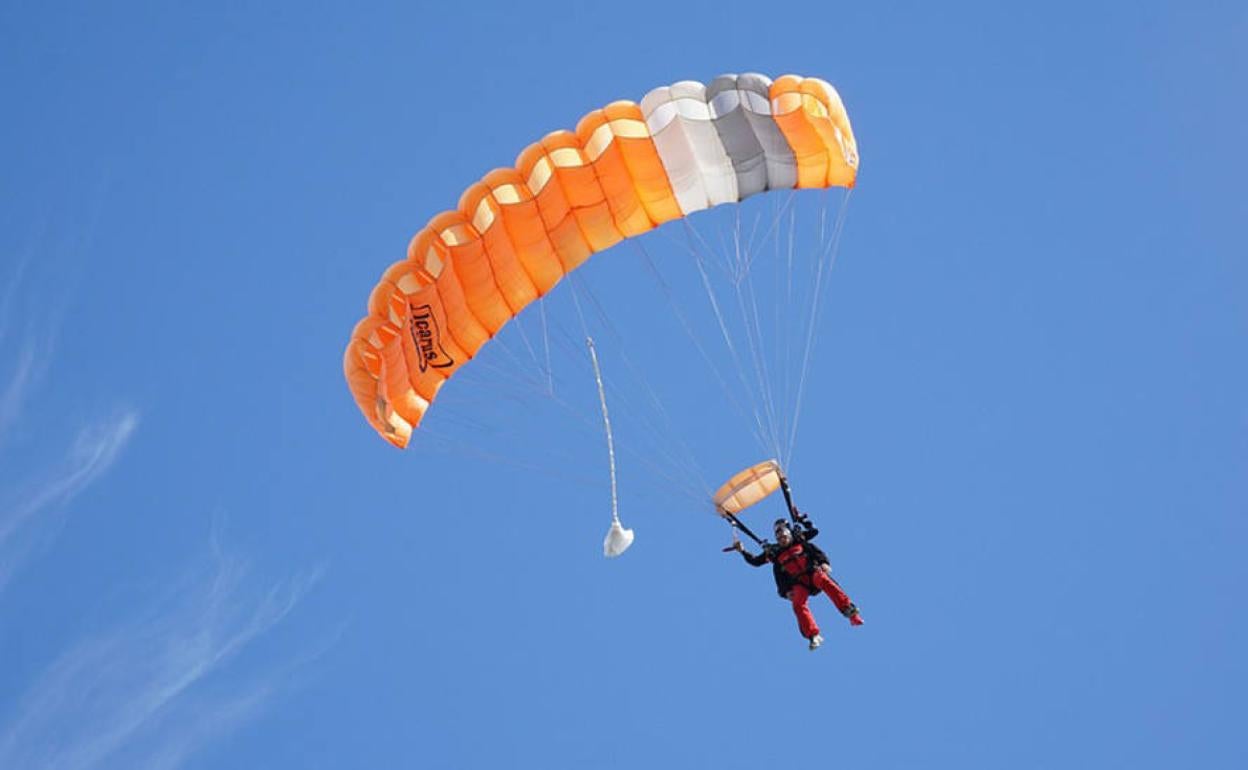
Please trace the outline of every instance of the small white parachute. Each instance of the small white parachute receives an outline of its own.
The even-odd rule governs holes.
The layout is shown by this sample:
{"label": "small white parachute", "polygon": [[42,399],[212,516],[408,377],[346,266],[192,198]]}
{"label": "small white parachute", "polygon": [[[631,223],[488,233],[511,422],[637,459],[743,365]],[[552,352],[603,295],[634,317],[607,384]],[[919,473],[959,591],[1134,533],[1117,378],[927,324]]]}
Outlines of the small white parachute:
{"label": "small white parachute", "polygon": [[618,520],[614,519],[603,544],[604,556],[611,558],[619,556],[631,545],[634,539],[634,533],[632,529],[625,529]]}

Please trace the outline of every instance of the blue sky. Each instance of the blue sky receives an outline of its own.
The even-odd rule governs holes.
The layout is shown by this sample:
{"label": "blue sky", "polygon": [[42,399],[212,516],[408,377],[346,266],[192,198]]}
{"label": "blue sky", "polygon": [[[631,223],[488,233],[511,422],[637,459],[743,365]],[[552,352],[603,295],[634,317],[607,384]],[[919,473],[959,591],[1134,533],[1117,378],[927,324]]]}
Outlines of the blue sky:
{"label": "blue sky", "polygon": [[[842,767],[1243,767],[1248,522],[1248,292],[1243,89],[1248,81],[1248,11],[1231,3],[893,5],[646,3],[618,6],[215,4],[211,6],[44,4],[0,8],[0,77],[6,88],[0,204],[0,766],[73,768],[348,767],[755,767],[787,754]],[[341,351],[376,279],[428,217],[454,204],[464,187],[538,137],[616,98],[638,99],[656,85],[738,71],[819,75],[838,86],[854,122],[863,164],[826,294],[791,473],[800,505],[814,513],[837,575],[868,621],[852,631],[822,598],[813,604],[828,642],[811,655],[766,576],[719,552],[729,533],[701,504],[671,487],[713,485],[763,453],[658,298],[638,251],[626,244],[588,265],[577,279],[612,321],[598,330],[621,449],[621,516],[638,540],[618,561],[600,554],[610,512],[602,434],[550,403],[473,372],[430,428],[463,441],[396,451],[364,425],[341,378]],[[699,324],[711,324],[677,240],[660,231],[641,240]],[[667,484],[641,462],[651,440],[687,445],[704,479]],[[596,417],[592,375],[573,354],[552,379],[578,415]],[[548,300],[554,339],[580,339],[568,282]],[[669,431],[642,431],[651,385],[674,423]],[[517,328],[480,362],[504,371],[523,343]],[[709,233],[731,220],[714,211],[697,225]]]}

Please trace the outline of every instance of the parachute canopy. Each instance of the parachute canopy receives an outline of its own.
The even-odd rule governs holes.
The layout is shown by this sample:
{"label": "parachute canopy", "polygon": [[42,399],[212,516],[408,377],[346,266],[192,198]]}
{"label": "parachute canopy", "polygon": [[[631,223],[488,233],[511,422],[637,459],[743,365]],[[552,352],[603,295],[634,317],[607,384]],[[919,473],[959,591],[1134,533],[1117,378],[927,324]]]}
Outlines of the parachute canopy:
{"label": "parachute canopy", "polygon": [[774,189],[853,187],[858,167],[857,147],[846,111],[836,90],[822,79],[786,75],[774,81],[762,74],[722,75],[708,85],[688,80],[651,90],[640,102],[618,101],[586,114],[573,131],[555,131],[521,151],[514,166],[493,170],[462,193],[457,207],[434,216],[410,241],[406,258],[389,266],[368,298],[368,315],[356,325],[344,355],[344,372],[355,401],[369,423],[392,444],[404,448],[441,387],[522,309],[542,296],[592,254],[691,213]]}
{"label": "parachute canopy", "polygon": [[630,547],[634,540],[635,534],[633,530],[624,528],[617,518],[612,523],[607,535],[604,539],[603,547],[604,557],[613,558],[617,557]]}
{"label": "parachute canopy", "polygon": [[728,514],[736,515],[745,509],[756,504],[781,488],[782,478],[780,467],[775,459],[759,463],[736,474],[717,490],[712,498],[717,512],[722,516]]}

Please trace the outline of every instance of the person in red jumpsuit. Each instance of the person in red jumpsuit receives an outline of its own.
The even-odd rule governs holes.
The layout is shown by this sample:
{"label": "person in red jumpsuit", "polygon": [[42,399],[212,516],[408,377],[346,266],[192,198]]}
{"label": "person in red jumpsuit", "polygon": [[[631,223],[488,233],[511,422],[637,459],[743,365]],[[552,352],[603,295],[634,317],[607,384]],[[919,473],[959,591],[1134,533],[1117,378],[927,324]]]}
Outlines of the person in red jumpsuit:
{"label": "person in red jumpsuit", "polygon": [[756,555],[746,551],[740,541],[734,542],[733,548],[741,552],[746,562],[757,567],[771,562],[779,596],[791,601],[802,636],[809,641],[809,649],[814,650],[824,641],[808,604],[809,597],[824,592],[851,624],[857,626],[863,624],[859,611],[844,591],[830,576],[830,566],[823,551],[810,542],[819,532],[804,515],[799,520],[801,528],[791,528],[788,521],[779,518],[774,525],[775,543],[764,543],[762,553]]}

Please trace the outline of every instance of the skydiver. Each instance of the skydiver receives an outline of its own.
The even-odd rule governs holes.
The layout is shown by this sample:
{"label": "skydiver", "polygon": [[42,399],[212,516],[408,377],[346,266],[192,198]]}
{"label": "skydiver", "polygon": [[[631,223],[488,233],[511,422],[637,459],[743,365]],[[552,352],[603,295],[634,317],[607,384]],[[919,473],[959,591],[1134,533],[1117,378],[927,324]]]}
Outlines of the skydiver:
{"label": "skydiver", "polygon": [[806,516],[795,513],[800,527],[792,528],[786,519],[777,519],[773,526],[776,543],[763,542],[763,552],[756,555],[747,551],[739,540],[735,540],[731,548],[740,552],[747,563],[758,568],[770,561],[779,596],[791,602],[802,636],[808,640],[810,650],[816,650],[824,641],[808,604],[808,597],[825,592],[841,613],[856,627],[863,624],[859,611],[841,587],[831,578],[829,561],[822,550],[809,541],[819,533]]}

